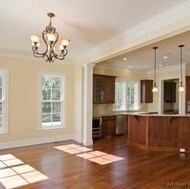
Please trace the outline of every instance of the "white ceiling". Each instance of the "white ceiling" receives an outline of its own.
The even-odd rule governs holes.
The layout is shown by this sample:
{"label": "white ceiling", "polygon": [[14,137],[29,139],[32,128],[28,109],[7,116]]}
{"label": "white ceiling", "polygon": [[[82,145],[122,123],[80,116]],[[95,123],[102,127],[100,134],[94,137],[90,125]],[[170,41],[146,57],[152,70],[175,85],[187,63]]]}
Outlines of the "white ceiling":
{"label": "white ceiling", "polygon": [[[69,62],[76,62],[78,57],[85,56],[87,52],[117,36],[152,18],[157,16],[182,4],[190,1],[188,0],[34,0],[30,1],[22,0],[1,0],[0,11],[0,55],[18,56],[32,58],[33,58],[31,47],[30,34],[41,34],[42,32],[49,23],[48,12],[52,12],[57,16],[52,19],[52,24],[57,30],[60,36],[72,40],[68,48],[69,53],[64,61]],[[169,58],[164,60],[160,58],[159,64],[165,65],[176,63],[178,62],[179,52],[178,45],[182,43],[185,45],[184,51],[187,55],[186,59],[189,59],[189,52],[190,46],[187,42],[187,38],[190,38],[190,34],[187,33],[182,36],[177,37],[175,40],[171,39],[169,43],[165,41],[148,46],[110,60],[102,62],[102,66],[106,66],[105,63],[111,65],[112,67],[126,69],[130,66],[135,69],[152,69],[153,51],[151,47],[155,45],[159,47],[157,54],[161,57],[166,54],[170,54]],[[125,62],[121,59],[126,56],[128,58]]]}
{"label": "white ceiling", "polygon": [[[183,33],[152,44],[123,54],[110,59],[108,59],[97,64],[95,65],[101,67],[105,67],[115,69],[119,69],[131,71],[147,71],[152,70],[154,69],[155,55],[155,51],[152,47],[159,47],[156,51],[156,64],[157,68],[161,68],[175,65],[179,65],[179,69],[180,68],[181,58],[181,49],[177,46],[181,45],[185,45],[182,49],[182,63],[190,63],[190,31]],[[127,57],[127,60],[123,60],[124,58],[126,59]]]}

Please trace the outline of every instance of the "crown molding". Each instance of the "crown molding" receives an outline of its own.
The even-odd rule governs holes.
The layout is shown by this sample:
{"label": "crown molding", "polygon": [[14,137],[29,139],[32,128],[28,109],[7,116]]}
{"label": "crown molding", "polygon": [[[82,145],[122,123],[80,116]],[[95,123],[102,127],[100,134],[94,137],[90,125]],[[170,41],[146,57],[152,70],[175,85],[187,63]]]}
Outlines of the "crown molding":
{"label": "crown molding", "polygon": [[[11,58],[9,57],[16,58],[26,59],[30,60],[43,62],[46,61],[42,58],[37,58],[32,55],[32,51],[31,53],[20,51],[12,50],[0,49],[0,56],[5,57]],[[59,64],[60,62],[62,65],[64,60],[64,64],[74,64],[73,60],[66,57],[63,61],[57,61],[56,64],[58,63]]]}
{"label": "crown molding", "polygon": [[142,74],[146,74],[149,72],[146,70],[140,70],[128,69],[122,68],[124,69],[120,68],[116,68],[103,66],[96,66],[97,69],[103,69],[115,71],[125,72],[134,73],[138,73],[136,74],[140,73]]}
{"label": "crown molding", "polygon": [[[179,23],[179,22],[184,20],[182,19],[188,19],[190,22],[190,2],[189,0],[163,13],[144,22],[138,25],[107,41],[103,43],[98,46],[96,46],[85,53],[78,57],[74,60],[75,62],[92,63],[96,63],[121,54],[125,52],[128,52],[135,49],[148,43],[147,38],[146,40],[142,37],[144,36],[151,33],[155,32],[159,30],[159,34],[154,33],[154,35],[153,36],[149,35],[149,43],[156,38],[163,37],[164,35],[165,39],[169,34],[174,33],[177,31],[179,32],[180,29],[187,30],[190,28],[189,22],[184,22],[180,24]],[[165,27],[169,27],[167,31],[165,31],[161,29]],[[172,23],[174,26],[177,22],[178,24],[178,25],[174,27],[171,27]],[[139,39],[136,41],[134,40]]]}
{"label": "crown molding", "polygon": [[[116,71],[126,72],[133,73],[152,74],[154,73],[154,69],[148,70],[140,70],[126,69],[122,69],[110,67],[102,66],[96,66],[97,69],[104,69]],[[157,73],[170,72],[168,71],[180,70],[180,66],[177,64],[175,65],[170,66],[159,68],[157,68],[156,71]],[[182,69],[190,69],[190,63],[183,63],[182,65]]]}

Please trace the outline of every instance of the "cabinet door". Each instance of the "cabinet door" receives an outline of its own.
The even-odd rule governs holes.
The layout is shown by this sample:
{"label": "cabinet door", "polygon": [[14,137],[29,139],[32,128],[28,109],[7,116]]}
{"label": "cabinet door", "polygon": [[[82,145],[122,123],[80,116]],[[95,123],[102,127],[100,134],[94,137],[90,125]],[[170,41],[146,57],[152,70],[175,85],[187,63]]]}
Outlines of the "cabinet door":
{"label": "cabinet door", "polygon": [[114,103],[115,101],[115,76],[97,75],[95,74],[93,77],[93,102],[94,104],[109,103]]}
{"label": "cabinet door", "polygon": [[151,80],[142,80],[140,81],[141,85],[141,103],[152,103],[153,101],[153,95],[152,91],[153,85],[153,81]]}
{"label": "cabinet door", "polygon": [[115,103],[115,77],[106,77],[106,82],[105,95],[106,93],[105,98],[105,102],[108,103]]}
{"label": "cabinet door", "polygon": [[185,89],[186,93],[186,113],[189,113],[190,111],[189,112],[190,106],[190,76],[186,76],[186,85]]}
{"label": "cabinet door", "polygon": [[100,76],[94,76],[93,79],[93,103],[104,103],[105,99],[105,78]]}
{"label": "cabinet door", "polygon": [[116,117],[114,116],[103,116],[102,118],[102,122],[101,131],[102,137],[104,137],[114,135],[116,134]]}

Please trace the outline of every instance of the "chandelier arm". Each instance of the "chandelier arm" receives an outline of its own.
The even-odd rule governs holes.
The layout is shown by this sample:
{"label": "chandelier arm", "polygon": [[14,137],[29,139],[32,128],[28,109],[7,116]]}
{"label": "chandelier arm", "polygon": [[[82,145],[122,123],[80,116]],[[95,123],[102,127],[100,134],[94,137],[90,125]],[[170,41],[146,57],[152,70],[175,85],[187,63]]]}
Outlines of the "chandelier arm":
{"label": "chandelier arm", "polygon": [[40,58],[45,56],[44,55],[39,53],[38,54],[38,50],[37,46],[33,45],[35,46],[32,46],[33,54],[36,58]]}
{"label": "chandelier arm", "polygon": [[59,55],[54,54],[57,55],[53,57],[56,57],[56,59],[63,60],[68,53],[68,49],[67,51],[66,46],[61,52],[61,54]]}

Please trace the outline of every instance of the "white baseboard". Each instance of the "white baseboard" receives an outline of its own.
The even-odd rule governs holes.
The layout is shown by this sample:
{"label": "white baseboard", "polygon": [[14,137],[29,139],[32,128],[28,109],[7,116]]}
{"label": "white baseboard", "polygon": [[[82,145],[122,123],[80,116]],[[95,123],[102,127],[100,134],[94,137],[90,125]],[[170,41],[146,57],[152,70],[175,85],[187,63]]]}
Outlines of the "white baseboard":
{"label": "white baseboard", "polygon": [[73,137],[73,141],[74,140],[79,143],[82,143],[83,139],[81,137],[74,135]]}
{"label": "white baseboard", "polygon": [[83,145],[88,146],[94,145],[93,144],[93,140],[91,139],[83,139],[83,143],[82,141]]}
{"label": "white baseboard", "polygon": [[73,137],[74,139],[73,135],[65,135],[63,136],[58,136],[42,138],[38,138],[26,140],[15,141],[2,143],[1,142],[0,147],[1,151],[2,149],[6,149],[20,147],[34,145],[47,143],[63,141],[68,140],[74,140]]}
{"label": "white baseboard", "polygon": [[69,140],[73,140],[79,143],[86,145],[91,145],[92,143],[92,141],[87,141],[80,137],[75,135],[64,135],[62,136],[57,136],[42,138],[38,138],[26,140],[14,141],[10,142],[0,143],[0,150],[5,149],[20,147],[33,145],[49,143],[56,142],[64,141]]}

